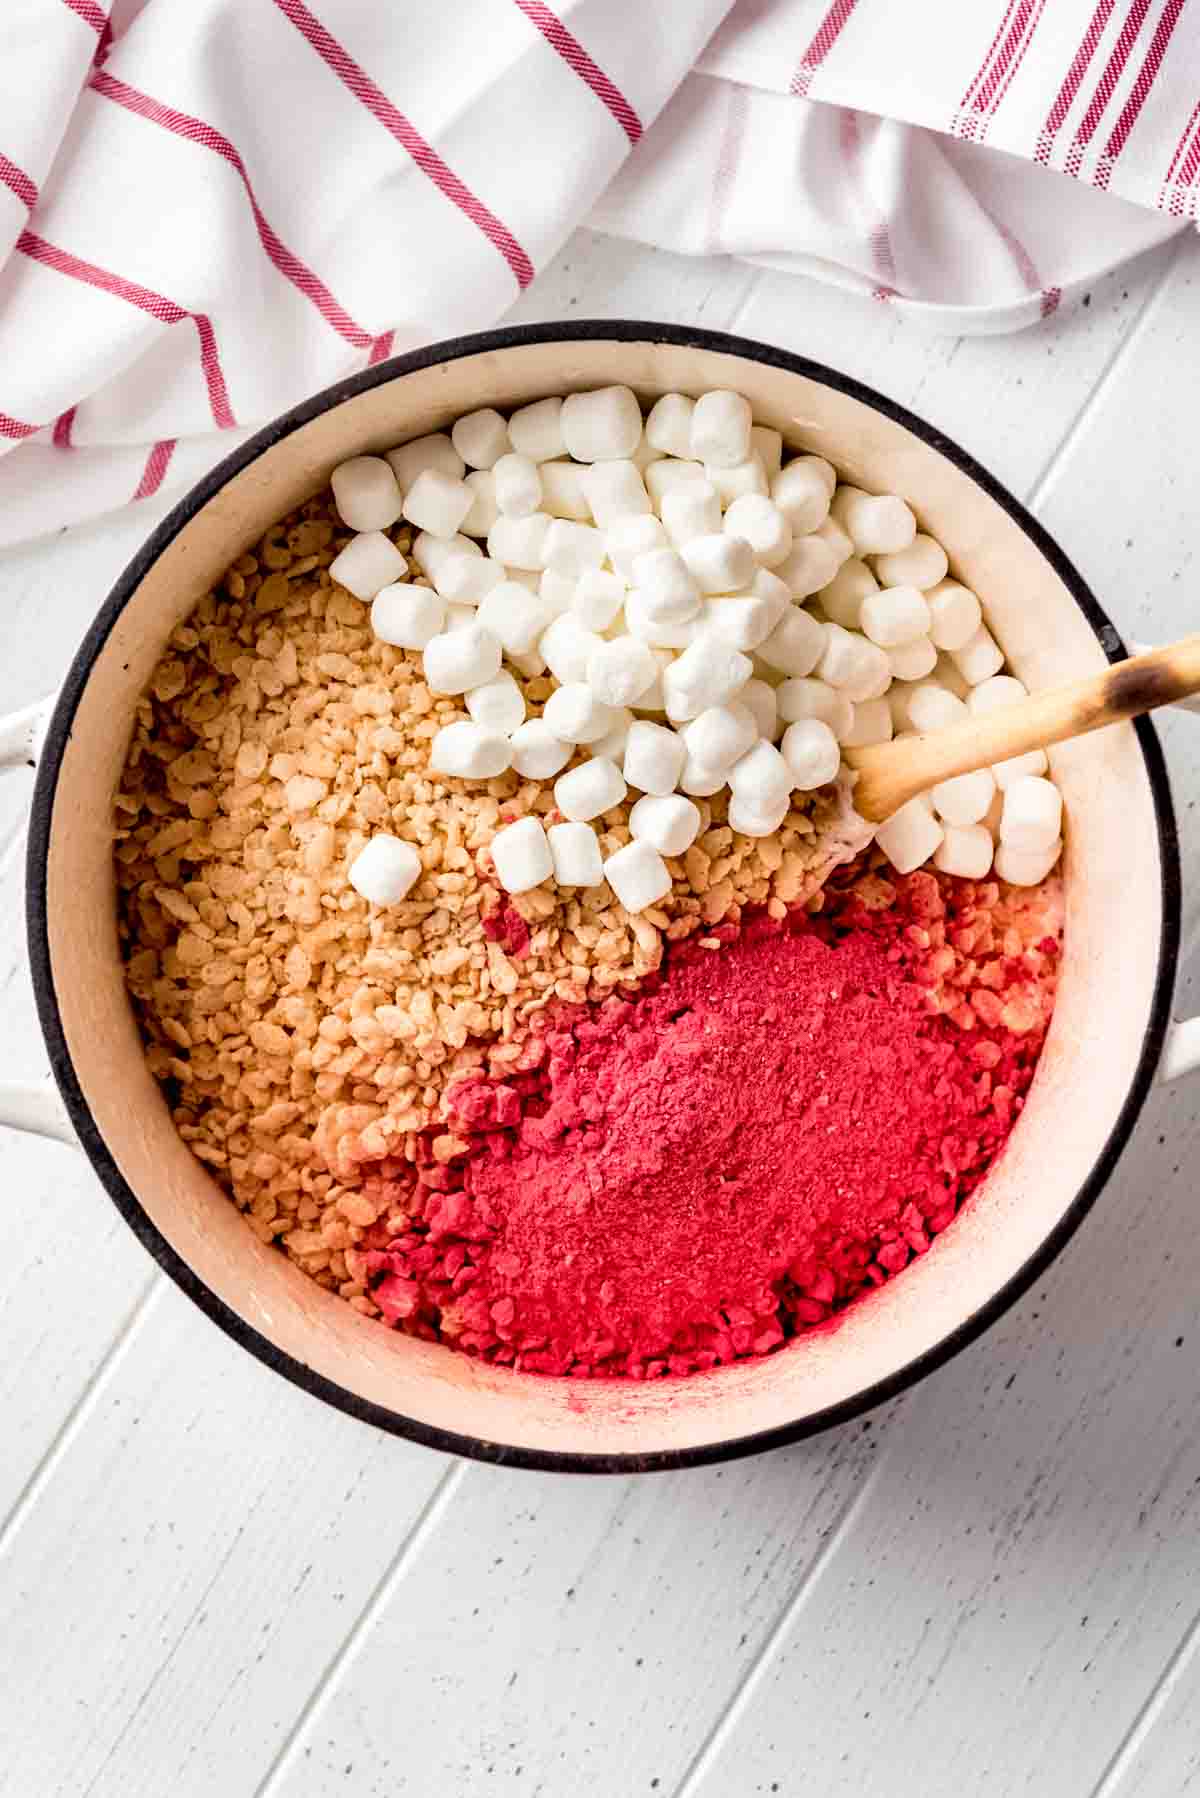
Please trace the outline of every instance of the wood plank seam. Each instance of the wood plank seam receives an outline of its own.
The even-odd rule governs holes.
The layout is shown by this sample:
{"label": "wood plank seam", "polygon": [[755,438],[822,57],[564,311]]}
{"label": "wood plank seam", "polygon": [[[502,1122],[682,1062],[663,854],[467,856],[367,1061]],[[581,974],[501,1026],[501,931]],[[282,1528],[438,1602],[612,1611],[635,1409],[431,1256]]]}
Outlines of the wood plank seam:
{"label": "wood plank seam", "polygon": [[1198,1610],[1090,1793],[1088,1798],[1115,1798],[1180,1682],[1188,1671],[1200,1641],[1200,1612]]}

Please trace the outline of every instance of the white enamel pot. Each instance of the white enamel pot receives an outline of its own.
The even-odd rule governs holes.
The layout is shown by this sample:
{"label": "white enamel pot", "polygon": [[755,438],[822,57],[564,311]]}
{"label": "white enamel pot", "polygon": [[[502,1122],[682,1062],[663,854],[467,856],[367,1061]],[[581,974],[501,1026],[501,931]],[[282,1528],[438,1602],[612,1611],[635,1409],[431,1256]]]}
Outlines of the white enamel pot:
{"label": "white enamel pot", "polygon": [[904,1388],[977,1336],[1045,1269],[1098,1197],[1157,1074],[1200,1059],[1199,1024],[1169,1025],[1179,934],[1179,864],[1167,779],[1155,732],[1145,719],[1062,746],[1051,757],[1069,812],[1066,942],[1056,1013],[1028,1103],[1001,1161],[959,1220],[916,1262],[830,1329],[772,1356],[704,1376],[646,1384],[564,1381],[512,1374],[375,1326],[303,1277],[278,1250],[264,1246],[176,1135],[163,1097],[145,1065],[118,958],[110,838],[110,805],[130,737],[134,706],[175,624],[266,527],[323,485],[337,462],[441,427],[477,406],[510,407],[549,393],[627,382],[647,401],[668,390],[738,389],[787,441],[821,452],[863,487],[903,493],[978,593],[1011,665],[1032,690],[1100,668],[1124,647],[1082,580],[1043,531],[997,483],[935,429],[838,373],[759,344],[694,329],[620,322],[509,329],[444,344],[379,365],[297,407],[224,461],[173,511],[118,582],[82,645],[38,747],[37,710],[10,721],[0,747],[12,759],[40,754],[28,858],[28,922],[33,981],[58,1091],[14,1087],[0,1095],[0,1120],[78,1139],[130,1227],[178,1284],[241,1346],[330,1405],[435,1447],[523,1466],[581,1471],[652,1470],[718,1460],[787,1442],[849,1419]]}

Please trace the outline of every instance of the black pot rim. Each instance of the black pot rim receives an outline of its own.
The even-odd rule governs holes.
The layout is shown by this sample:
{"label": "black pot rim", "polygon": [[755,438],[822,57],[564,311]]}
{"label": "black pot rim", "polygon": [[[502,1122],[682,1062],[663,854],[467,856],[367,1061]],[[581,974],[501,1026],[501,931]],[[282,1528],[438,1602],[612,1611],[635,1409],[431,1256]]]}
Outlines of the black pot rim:
{"label": "black pot rim", "polygon": [[1099,1157],[1065,1213],[1015,1275],[937,1345],[857,1395],[790,1424],[705,1446],[643,1454],[562,1452],[516,1447],[431,1426],[357,1396],[279,1349],[208,1287],[156,1227],[125,1180],[95,1123],[67,1045],[51,967],[45,874],[58,778],[75,715],[93,665],[130,596],[163,551],[204,505],[254,459],[320,414],[376,386],[432,365],[532,344],[599,340],[660,343],[730,354],[803,376],[870,406],[945,456],[1007,512],[1062,579],[1111,662],[1127,653],[1119,635],[1072,563],[1023,505],[954,441],[899,404],[834,369],[753,340],[699,328],[630,320],[575,321],[502,328],[442,342],[386,361],[335,384],[284,413],[227,456],[169,513],[115,583],[72,662],[46,734],[32,803],[26,872],[28,950],[38,1013],[56,1082],[85,1152],[109,1196],[144,1247],[185,1294],[239,1346],[310,1394],[373,1426],[432,1448],[486,1462],[543,1471],[612,1474],[664,1471],[736,1459],[804,1439],[864,1415],[943,1365],[999,1319],[1054,1261],[1099,1196],[1133,1129],[1151,1087],[1169,1024],[1180,937],[1181,883],[1178,838],[1165,763],[1157,734],[1146,716],[1134,722],[1155,808],[1162,872],[1162,930],[1150,1017],[1130,1088]]}

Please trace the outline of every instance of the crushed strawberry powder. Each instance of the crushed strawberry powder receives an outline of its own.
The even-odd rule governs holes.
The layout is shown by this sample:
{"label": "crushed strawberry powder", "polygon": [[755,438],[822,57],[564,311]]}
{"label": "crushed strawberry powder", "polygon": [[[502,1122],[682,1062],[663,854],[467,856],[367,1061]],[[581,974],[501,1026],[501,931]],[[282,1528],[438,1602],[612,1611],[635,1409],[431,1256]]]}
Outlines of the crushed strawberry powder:
{"label": "crushed strawberry powder", "polygon": [[[429,1134],[418,1162],[386,1161],[366,1171],[366,1186],[390,1214],[356,1255],[385,1319],[403,1330],[530,1373],[641,1378],[688,1374],[777,1349],[898,1273],[947,1226],[1003,1148],[1032,1077],[1052,1007],[1060,934],[1057,882],[1031,894],[921,873],[889,880],[858,867],[815,913],[745,917],[671,949],[662,969],[633,994],[545,1015],[525,1046],[521,1070],[505,1080],[474,1079],[453,1089],[458,1134]],[[404,1234],[393,1234],[398,1210],[410,1220]]]}

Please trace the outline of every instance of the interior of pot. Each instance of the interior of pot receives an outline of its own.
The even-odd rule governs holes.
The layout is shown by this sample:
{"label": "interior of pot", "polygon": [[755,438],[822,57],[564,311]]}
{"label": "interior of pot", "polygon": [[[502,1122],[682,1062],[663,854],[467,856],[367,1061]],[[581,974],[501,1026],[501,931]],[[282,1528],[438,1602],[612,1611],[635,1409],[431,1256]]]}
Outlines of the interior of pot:
{"label": "interior of pot", "polygon": [[828,1333],[805,1339],[777,1355],[705,1376],[653,1383],[555,1381],[492,1367],[372,1325],[256,1240],[230,1202],[181,1143],[144,1060],[118,961],[109,812],[129,740],[132,709],[175,623],[264,528],[321,486],[339,460],[445,426],[459,414],[487,404],[505,409],[545,394],[624,381],[648,401],[665,391],[736,387],[793,448],[817,450],[864,487],[903,494],[951,555],[952,571],[978,591],[1014,670],[1034,689],[1102,666],[1098,639],[1055,570],[1004,509],[949,459],[883,413],[820,381],[746,357],[685,344],[599,339],[509,344],[392,378],[321,413],[268,448],[203,505],[146,570],[100,648],[79,702],[53,796],[47,876],[48,943],[57,1002],[74,1072],[110,1158],[158,1233],[212,1293],[266,1343],[348,1394],[422,1428],[527,1453],[635,1457],[702,1450],[792,1426],[854,1399],[936,1349],[1016,1276],[1056,1229],[1098,1160],[1133,1080],[1150,1014],[1162,923],[1162,871],[1151,788],[1134,730],[1119,726],[1057,750],[1052,758],[1069,814],[1066,948],[1056,1014],[1027,1107],[1001,1162],[961,1219],[931,1249]]}

